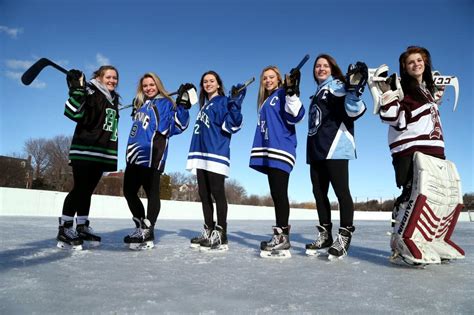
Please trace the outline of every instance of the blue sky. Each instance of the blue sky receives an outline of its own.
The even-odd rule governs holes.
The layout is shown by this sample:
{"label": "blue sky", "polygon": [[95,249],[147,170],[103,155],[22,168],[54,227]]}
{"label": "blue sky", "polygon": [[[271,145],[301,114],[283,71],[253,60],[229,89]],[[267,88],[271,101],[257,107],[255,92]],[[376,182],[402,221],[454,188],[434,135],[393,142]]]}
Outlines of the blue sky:
{"label": "blue sky", "polygon": [[[312,57],[302,70],[301,98],[306,108],[316,87],[312,77],[312,64],[319,53],[328,53],[335,57],[344,73],[349,64],[362,59],[372,69],[384,63],[398,73],[398,56],[408,45],[422,45],[430,50],[435,68],[443,74],[459,77],[460,94],[457,112],[453,112],[454,94],[451,86],[447,90],[441,112],[446,144],[446,156],[455,163],[461,176],[464,192],[473,192],[473,72],[473,30],[474,2],[470,0],[345,1],[261,0],[225,1],[209,0],[199,1],[95,0],[71,1],[49,0],[0,0],[0,156],[23,152],[23,143],[30,138],[51,138],[57,135],[72,135],[75,125],[63,115],[63,104],[67,97],[66,76],[51,68],[45,69],[31,86],[23,86],[19,79],[24,70],[39,58],[46,57],[66,67],[84,70],[88,78],[101,64],[110,63],[118,68],[120,75],[119,90],[123,104],[129,104],[134,95],[138,79],[144,72],[153,71],[160,76],[168,90],[173,91],[183,82],[192,82],[197,86],[202,73],[211,69],[220,73],[227,91],[234,84],[254,76],[258,79],[248,90],[243,106],[244,128],[233,137],[231,147],[231,178],[238,180],[248,193],[263,195],[269,192],[266,176],[249,169],[248,163],[257,117],[256,104],[259,72],[267,65],[277,65],[282,72],[287,72],[298,63],[306,53]],[[358,201],[369,199],[391,198],[400,194],[395,185],[387,139],[387,126],[371,113],[373,106],[370,94],[367,89],[363,97],[369,110],[356,124],[356,138],[358,159],[350,162],[350,182],[353,198]],[[296,201],[313,201],[308,165],[305,161],[307,118],[297,126],[298,145],[296,166],[290,177],[289,199]],[[184,171],[192,132],[190,127],[186,132],[171,139],[166,172]],[[125,168],[124,153],[131,122],[127,112],[122,112],[119,127],[119,168]],[[192,125],[198,110],[197,106],[191,109]],[[331,189],[331,200],[335,199]]]}

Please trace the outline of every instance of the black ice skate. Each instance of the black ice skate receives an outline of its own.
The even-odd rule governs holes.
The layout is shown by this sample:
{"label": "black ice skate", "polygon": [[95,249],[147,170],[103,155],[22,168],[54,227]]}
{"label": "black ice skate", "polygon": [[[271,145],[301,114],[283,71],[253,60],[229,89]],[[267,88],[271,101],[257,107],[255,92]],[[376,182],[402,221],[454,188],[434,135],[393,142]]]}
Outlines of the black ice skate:
{"label": "black ice skate", "polygon": [[204,240],[200,243],[200,250],[208,252],[218,252],[227,251],[228,249],[228,242],[226,232],[222,226],[216,225],[215,229],[212,231],[210,237]]}
{"label": "black ice skate", "polygon": [[[76,230],[76,231],[78,235],[84,242],[88,242],[89,247],[96,247],[100,245],[101,241],[101,237],[95,234],[93,230],[89,225],[90,225],[90,221],[86,220],[84,224],[76,224]],[[76,223],[77,223],[77,217],[76,219]]]}
{"label": "black ice skate", "polygon": [[289,250],[291,247],[289,236],[290,226],[282,228],[275,226],[274,225],[273,230],[274,235],[270,241],[262,241],[260,247],[261,250],[260,255],[263,258],[275,258],[279,259],[286,258],[290,258],[291,254]]}
{"label": "black ice skate", "polygon": [[322,250],[331,246],[333,242],[332,233],[332,223],[328,225],[317,225],[316,227],[318,231],[318,236],[315,241],[310,244],[306,244],[306,254],[309,256],[317,256],[323,253]]}
{"label": "black ice skate", "polygon": [[205,224],[204,223],[203,231],[201,235],[193,238],[192,237],[190,247],[193,248],[200,248],[201,244],[209,239],[214,228],[215,227],[209,227]]}
{"label": "black ice skate", "polygon": [[131,235],[125,237],[124,240],[125,243],[129,244],[129,248],[133,250],[145,250],[154,248],[154,228],[148,219],[142,219],[140,223],[140,228],[136,229]]}
{"label": "black ice skate", "polygon": [[64,221],[59,217],[59,225],[57,239],[58,242],[57,245],[58,248],[65,249],[82,250],[83,241],[78,235],[76,231],[73,227],[73,221]]}
{"label": "black ice skate", "polygon": [[350,245],[352,234],[355,230],[355,227],[351,226],[352,227],[339,228],[339,232],[335,241],[328,250],[328,255],[329,260],[341,259],[346,256]]}
{"label": "black ice skate", "polygon": [[140,228],[141,224],[141,220],[138,218],[133,217],[132,220],[134,221],[135,225],[136,226],[134,230],[126,236],[124,238],[124,243],[126,244],[135,243],[138,241],[134,241],[139,235],[141,238],[141,230]]}

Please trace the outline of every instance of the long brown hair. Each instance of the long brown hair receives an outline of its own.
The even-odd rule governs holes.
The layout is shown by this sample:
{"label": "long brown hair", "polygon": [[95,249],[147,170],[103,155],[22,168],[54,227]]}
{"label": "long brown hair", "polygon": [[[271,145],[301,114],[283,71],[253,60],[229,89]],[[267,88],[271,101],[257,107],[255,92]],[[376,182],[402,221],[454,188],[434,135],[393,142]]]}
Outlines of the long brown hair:
{"label": "long brown hair", "polygon": [[260,77],[260,83],[257,101],[257,111],[266,99],[273,91],[267,91],[264,86],[263,79],[264,73],[269,70],[271,70],[275,72],[277,76],[278,80],[278,84],[277,88],[280,88],[283,84],[283,79],[281,74],[277,66],[275,66],[271,65],[266,67],[262,70]]}
{"label": "long brown hair", "polygon": [[330,66],[331,70],[331,76],[336,79],[338,79],[344,83],[346,82],[345,77],[337,63],[335,59],[331,56],[327,54],[321,54],[316,57],[313,67],[313,76],[315,81],[319,86],[319,82],[316,78],[315,72],[314,70],[316,66],[318,60],[322,58],[326,59]]}
{"label": "long brown hair", "polygon": [[219,86],[218,91],[217,89],[218,95],[224,96],[225,95],[224,88],[222,80],[218,74],[215,71],[209,70],[202,75],[200,82],[200,89],[199,100],[200,108],[202,108],[203,107],[208,96],[204,89],[203,84],[204,77],[209,74],[214,76]]}
{"label": "long brown hair", "polygon": [[403,90],[406,95],[411,95],[416,101],[423,102],[429,101],[424,94],[420,88],[417,80],[408,74],[406,67],[406,61],[409,56],[416,53],[420,54],[423,59],[425,68],[422,77],[422,79],[431,95],[433,95],[435,90],[433,78],[432,73],[432,65],[431,56],[428,50],[425,48],[417,46],[409,46],[406,51],[401,54],[399,58],[399,68],[400,72],[401,84]]}

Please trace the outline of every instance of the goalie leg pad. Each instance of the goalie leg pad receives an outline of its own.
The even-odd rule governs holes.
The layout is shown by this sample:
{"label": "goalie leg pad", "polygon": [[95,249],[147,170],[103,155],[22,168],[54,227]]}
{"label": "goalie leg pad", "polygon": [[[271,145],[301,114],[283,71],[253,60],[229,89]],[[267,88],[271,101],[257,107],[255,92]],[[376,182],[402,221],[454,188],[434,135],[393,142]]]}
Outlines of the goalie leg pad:
{"label": "goalie leg pad", "polygon": [[462,199],[459,176],[454,164],[449,161],[443,160],[416,152],[414,156],[414,172],[412,193],[409,200],[401,205],[395,219],[395,224],[391,242],[391,246],[394,253],[410,261],[426,264],[431,263],[437,263],[447,259],[464,259],[464,251],[450,239],[462,208]]}

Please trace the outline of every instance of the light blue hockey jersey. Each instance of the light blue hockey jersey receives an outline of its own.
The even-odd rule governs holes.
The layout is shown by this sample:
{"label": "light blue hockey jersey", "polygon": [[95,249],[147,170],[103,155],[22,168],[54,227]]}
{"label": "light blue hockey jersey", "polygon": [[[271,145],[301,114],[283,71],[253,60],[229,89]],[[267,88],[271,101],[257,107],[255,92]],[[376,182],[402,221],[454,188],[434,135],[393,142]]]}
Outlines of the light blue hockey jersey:
{"label": "light blue hockey jersey", "polygon": [[188,127],[189,121],[189,111],[181,106],[174,108],[170,100],[160,96],[151,100],[147,100],[135,113],[133,117],[133,122],[128,141],[126,157],[127,164],[134,164],[157,169],[163,173],[167,156],[169,138],[174,135],[182,133]]}
{"label": "light blue hockey jersey", "polygon": [[259,116],[255,133],[253,145],[251,152],[250,162],[249,166],[258,171],[266,174],[269,168],[275,168],[280,169],[288,173],[292,172],[296,159],[296,152],[297,142],[295,124],[302,120],[305,114],[305,110],[300,100],[296,95],[291,96],[286,96],[284,88],[281,88],[274,91],[264,102],[259,111]]}
{"label": "light blue hockey jersey", "polygon": [[331,76],[320,84],[313,98],[309,109],[307,147],[307,163],[310,164],[315,161],[329,159],[355,159],[356,155],[354,133],[354,121],[363,115],[366,110],[366,107],[363,101],[353,93],[346,92],[343,82]]}
{"label": "light blue hockey jersey", "polygon": [[195,173],[196,169],[201,169],[224,175],[228,178],[230,167],[230,145],[231,135],[239,131],[241,128],[243,120],[240,107],[237,106],[225,96],[217,95],[207,102],[199,111],[195,124],[187,161],[186,169]]}

